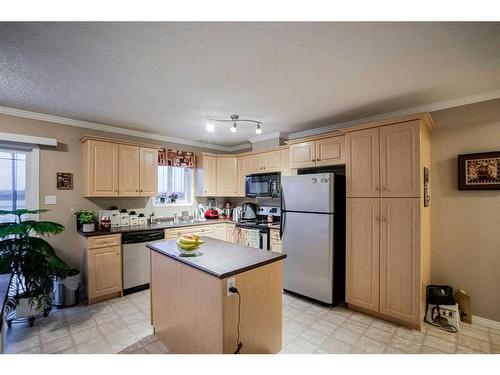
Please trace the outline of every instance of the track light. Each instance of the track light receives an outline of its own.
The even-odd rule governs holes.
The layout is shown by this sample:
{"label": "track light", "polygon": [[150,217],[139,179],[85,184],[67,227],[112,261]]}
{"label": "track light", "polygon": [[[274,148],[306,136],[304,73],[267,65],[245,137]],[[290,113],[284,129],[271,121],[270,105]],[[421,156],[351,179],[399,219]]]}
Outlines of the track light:
{"label": "track light", "polygon": [[214,124],[212,122],[208,121],[207,120],[206,127],[207,131],[209,132],[213,132],[214,130]]}
{"label": "track light", "polygon": [[208,132],[213,132],[215,127],[213,122],[219,122],[224,123],[231,122],[234,124],[230,128],[231,133],[237,133],[237,126],[241,123],[246,124],[244,123],[256,124],[256,128],[255,130],[256,134],[262,134],[261,124],[263,124],[259,121],[251,119],[242,119],[237,115],[231,115],[230,118],[217,118],[208,116],[206,117],[207,121],[206,128]]}

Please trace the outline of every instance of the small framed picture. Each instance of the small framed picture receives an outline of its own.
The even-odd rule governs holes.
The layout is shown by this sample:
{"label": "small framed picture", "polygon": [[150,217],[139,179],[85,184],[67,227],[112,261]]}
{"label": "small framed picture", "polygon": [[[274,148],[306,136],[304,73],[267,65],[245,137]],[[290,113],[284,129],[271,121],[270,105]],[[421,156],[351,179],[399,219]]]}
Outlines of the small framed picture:
{"label": "small framed picture", "polygon": [[71,173],[62,173],[58,172],[57,175],[57,189],[60,190],[73,190],[73,174]]}
{"label": "small framed picture", "polygon": [[500,190],[500,151],[492,152],[460,155],[458,157],[458,186],[459,190]]}

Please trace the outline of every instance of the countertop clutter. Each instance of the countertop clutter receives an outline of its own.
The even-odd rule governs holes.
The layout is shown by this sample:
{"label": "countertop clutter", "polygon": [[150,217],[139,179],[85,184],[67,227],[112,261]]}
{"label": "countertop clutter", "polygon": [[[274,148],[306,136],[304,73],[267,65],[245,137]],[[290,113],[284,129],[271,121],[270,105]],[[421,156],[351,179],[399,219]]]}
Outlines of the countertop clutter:
{"label": "countertop clutter", "polygon": [[167,240],[145,245],[150,249],[190,266],[222,279],[228,277],[286,258],[286,254],[257,249],[250,251],[248,247],[235,244],[206,237],[201,237],[205,242],[200,248],[201,255],[193,257],[180,257],[175,240]]}
{"label": "countertop clutter", "polygon": [[[78,231],[79,234],[85,237],[90,237],[104,235],[123,233],[143,231],[159,229],[164,229],[197,226],[217,224],[225,223],[236,224],[234,221],[225,219],[212,219],[214,220],[199,221],[180,223],[173,223],[172,221],[168,221],[151,224],[119,227],[113,227],[108,231],[102,231],[86,232]],[[273,224],[269,224],[270,229],[275,229],[279,228],[279,225]]]}

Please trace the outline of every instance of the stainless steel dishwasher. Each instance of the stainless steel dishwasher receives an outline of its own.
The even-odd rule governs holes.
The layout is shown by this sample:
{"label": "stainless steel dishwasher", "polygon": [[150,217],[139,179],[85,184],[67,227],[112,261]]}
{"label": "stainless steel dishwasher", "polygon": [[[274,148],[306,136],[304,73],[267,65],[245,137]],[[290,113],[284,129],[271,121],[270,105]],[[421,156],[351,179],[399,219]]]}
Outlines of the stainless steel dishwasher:
{"label": "stainless steel dishwasher", "polygon": [[122,234],[123,260],[123,288],[124,294],[128,294],[148,289],[150,285],[150,251],[145,244],[162,241],[164,238],[164,230],[144,230],[146,231],[129,232]]}

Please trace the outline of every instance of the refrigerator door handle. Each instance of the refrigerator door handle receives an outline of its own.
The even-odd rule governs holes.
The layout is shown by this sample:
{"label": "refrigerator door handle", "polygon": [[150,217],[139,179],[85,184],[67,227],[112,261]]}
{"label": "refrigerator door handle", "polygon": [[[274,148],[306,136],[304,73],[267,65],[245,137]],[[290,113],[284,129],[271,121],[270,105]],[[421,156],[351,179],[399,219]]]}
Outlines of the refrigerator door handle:
{"label": "refrigerator door handle", "polygon": [[280,238],[281,240],[283,236],[285,215],[285,205],[283,189],[282,184],[280,187],[280,192],[281,192],[280,196],[281,200],[280,221]]}

